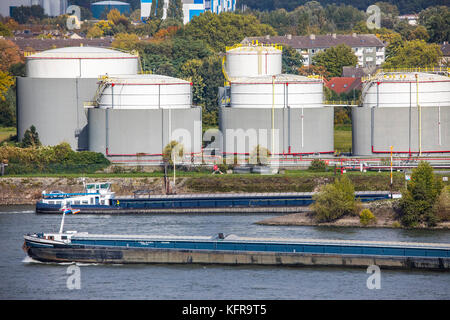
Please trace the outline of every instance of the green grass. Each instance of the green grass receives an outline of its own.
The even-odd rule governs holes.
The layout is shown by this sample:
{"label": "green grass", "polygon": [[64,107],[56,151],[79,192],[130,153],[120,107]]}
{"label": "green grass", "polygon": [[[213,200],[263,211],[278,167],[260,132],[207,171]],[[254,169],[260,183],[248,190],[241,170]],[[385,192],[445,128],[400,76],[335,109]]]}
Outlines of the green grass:
{"label": "green grass", "polygon": [[12,136],[16,135],[16,128],[14,127],[0,127],[0,143],[8,139]]}
{"label": "green grass", "polygon": [[347,124],[349,125],[335,125],[334,134],[334,148],[336,152],[351,152],[352,148],[352,129],[351,124]]}

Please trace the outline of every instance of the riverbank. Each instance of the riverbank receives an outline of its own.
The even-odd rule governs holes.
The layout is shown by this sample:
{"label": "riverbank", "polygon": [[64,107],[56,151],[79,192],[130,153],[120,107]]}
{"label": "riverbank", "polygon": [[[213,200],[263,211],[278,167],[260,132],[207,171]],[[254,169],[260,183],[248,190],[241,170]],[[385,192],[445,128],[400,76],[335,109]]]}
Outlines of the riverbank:
{"label": "riverbank", "polygon": [[[284,215],[270,218],[259,221],[255,223],[259,225],[276,226],[321,226],[344,227],[378,228],[401,228],[400,221],[398,215],[398,200],[382,200],[363,204],[363,208],[369,208],[377,220],[364,227],[360,222],[359,216],[345,216],[332,222],[320,223],[315,220],[313,212],[308,207],[303,212]],[[418,228],[431,229],[450,229],[450,221],[440,222],[434,227],[419,226]]]}
{"label": "riverbank", "polygon": [[[274,175],[244,174],[231,174],[215,175],[203,173],[196,174],[182,172],[176,179],[176,194],[199,193],[249,193],[253,192],[264,193],[291,192],[309,192],[318,191],[321,186],[334,181],[335,177],[332,172],[309,172],[305,170],[291,170],[284,174]],[[41,196],[42,191],[60,190],[64,192],[83,192],[83,181],[77,176],[45,176],[11,177],[5,176],[0,178],[0,205],[23,204],[34,204]],[[158,176],[137,176],[117,175],[87,176],[86,182],[108,181],[112,183],[112,190],[119,196],[131,196],[135,190],[148,190],[153,194],[164,194],[164,178],[158,173],[152,173]],[[388,190],[389,175],[385,172],[377,173],[372,172],[363,174],[358,172],[346,173],[354,185],[356,191],[383,191]],[[399,191],[404,184],[402,174],[396,174],[394,178],[394,191]],[[170,176],[171,184],[173,181],[172,176]]]}

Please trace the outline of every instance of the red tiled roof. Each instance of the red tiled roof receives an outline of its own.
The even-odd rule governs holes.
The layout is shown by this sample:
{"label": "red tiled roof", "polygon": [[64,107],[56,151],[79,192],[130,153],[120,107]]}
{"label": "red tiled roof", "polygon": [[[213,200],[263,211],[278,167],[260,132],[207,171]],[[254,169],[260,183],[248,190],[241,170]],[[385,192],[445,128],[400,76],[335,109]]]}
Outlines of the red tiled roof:
{"label": "red tiled roof", "polygon": [[361,78],[347,77],[334,77],[325,83],[327,87],[339,94],[342,93],[346,93],[354,89],[358,89],[358,88],[361,84]]}

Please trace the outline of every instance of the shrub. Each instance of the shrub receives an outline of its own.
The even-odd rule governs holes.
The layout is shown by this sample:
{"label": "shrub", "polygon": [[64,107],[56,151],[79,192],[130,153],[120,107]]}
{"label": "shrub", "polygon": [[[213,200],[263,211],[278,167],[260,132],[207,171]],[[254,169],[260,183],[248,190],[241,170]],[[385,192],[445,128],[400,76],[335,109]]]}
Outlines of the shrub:
{"label": "shrub", "polygon": [[249,159],[249,163],[251,164],[264,165],[268,165],[269,163],[269,159],[271,155],[270,151],[266,148],[259,145],[257,145],[254,149],[250,155]]}
{"label": "shrub", "polygon": [[440,221],[450,221],[450,186],[446,186],[441,192],[436,202],[435,207],[434,209],[437,217]]}
{"label": "shrub", "polygon": [[359,211],[360,203],[355,200],[354,191],[354,187],[346,175],[339,178],[337,178],[333,184],[328,184],[323,187],[319,193],[313,196],[313,200],[315,201],[312,206],[316,220],[320,222],[329,222],[340,218],[349,214],[354,214]]}
{"label": "shrub", "polygon": [[323,172],[327,170],[327,166],[325,161],[319,159],[315,159],[311,161],[311,164],[308,170],[320,172]]}
{"label": "shrub", "polygon": [[411,227],[417,226],[419,224],[424,223],[429,226],[433,226],[439,221],[435,211],[436,209],[436,202],[442,190],[442,182],[434,176],[433,170],[429,163],[422,160],[417,167],[413,171],[411,177],[406,189],[402,193],[402,197],[400,202],[401,216],[401,221],[404,226]]}
{"label": "shrub", "polygon": [[174,140],[173,140],[166,145],[163,150],[163,159],[164,161],[169,163],[170,166],[173,166],[173,158],[175,154],[175,161],[178,162],[180,161],[184,154],[183,145],[178,142]]}
{"label": "shrub", "polygon": [[376,219],[372,212],[368,209],[365,209],[361,211],[359,217],[360,215],[360,222],[363,226],[367,226],[368,224],[373,223],[377,220]]}

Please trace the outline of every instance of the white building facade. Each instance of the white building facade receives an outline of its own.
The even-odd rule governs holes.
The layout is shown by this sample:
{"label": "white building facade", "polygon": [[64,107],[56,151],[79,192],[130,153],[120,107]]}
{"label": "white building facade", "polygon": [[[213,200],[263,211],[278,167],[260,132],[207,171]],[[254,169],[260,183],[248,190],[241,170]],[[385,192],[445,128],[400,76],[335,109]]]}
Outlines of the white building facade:
{"label": "white building facade", "polygon": [[[204,12],[209,11],[218,14],[222,12],[233,11],[235,10],[236,0],[182,0],[183,8],[183,23],[186,24],[195,16],[197,16]],[[167,15],[167,10],[169,5],[169,1],[174,1],[172,0],[141,0],[141,19],[144,20],[150,16],[151,8],[153,1],[158,5],[158,1],[163,1],[163,15],[162,19],[166,19]]]}

